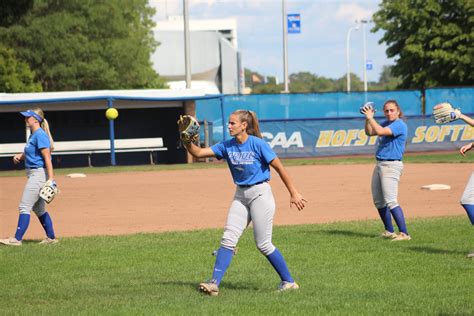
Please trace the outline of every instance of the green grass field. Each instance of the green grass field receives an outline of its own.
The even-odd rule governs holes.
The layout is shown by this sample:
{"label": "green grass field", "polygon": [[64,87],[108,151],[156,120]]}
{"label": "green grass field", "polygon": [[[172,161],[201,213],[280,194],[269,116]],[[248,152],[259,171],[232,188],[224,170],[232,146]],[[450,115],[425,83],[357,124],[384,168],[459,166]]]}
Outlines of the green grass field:
{"label": "green grass field", "polygon": [[[54,170],[56,174],[83,173],[89,174],[94,173],[140,172],[174,170],[200,169],[217,168],[223,168],[227,166],[223,163],[197,163],[193,164],[150,165],[103,167],[60,168]],[[434,153],[412,154],[406,154],[404,158],[404,163],[474,163],[474,154],[463,157],[458,153],[453,153]],[[319,158],[297,159],[287,159],[283,160],[284,166],[315,165],[355,164],[366,164],[374,163],[374,158],[365,156],[356,156],[354,157],[335,157]],[[12,171],[0,171],[0,177],[11,176],[24,176],[24,170],[16,170]]]}
{"label": "green grass field", "polygon": [[205,297],[196,291],[197,284],[210,276],[214,260],[211,253],[218,245],[222,230],[209,230],[110,237],[64,238],[59,245],[41,246],[31,241],[18,248],[0,247],[0,288],[4,298],[0,300],[0,314],[180,314],[231,315],[254,314],[268,315],[299,314],[474,314],[474,260],[466,258],[466,253],[474,247],[473,229],[465,216],[409,220],[408,226],[413,237],[413,241],[396,243],[378,238],[381,228],[379,221],[370,221],[296,226],[275,227],[274,243],[282,250],[295,277],[301,286],[301,290],[285,293],[274,292],[280,280],[267,261],[255,248],[251,231],[246,231],[239,245],[239,249],[221,286],[220,297]]}

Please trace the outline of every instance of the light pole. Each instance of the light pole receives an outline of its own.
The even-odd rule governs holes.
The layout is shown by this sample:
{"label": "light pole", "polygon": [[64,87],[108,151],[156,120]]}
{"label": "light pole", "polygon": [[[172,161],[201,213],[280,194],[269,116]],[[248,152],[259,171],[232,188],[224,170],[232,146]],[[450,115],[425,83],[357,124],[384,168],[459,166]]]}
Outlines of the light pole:
{"label": "light pole", "polygon": [[286,0],[282,0],[282,15],[283,37],[283,47],[284,69],[284,89],[281,93],[289,93],[288,86],[288,38],[287,21],[286,4]]}
{"label": "light pole", "polygon": [[347,81],[347,93],[350,93],[351,89],[350,67],[350,36],[352,31],[355,30],[357,31],[359,28],[358,24],[357,26],[349,28],[346,39],[346,57],[347,75],[346,73]]}
{"label": "light pole", "polygon": [[185,60],[185,72],[186,88],[189,89],[191,88],[191,70],[190,49],[190,45],[189,22],[189,17],[188,0],[183,0],[183,9],[184,31],[184,38]]}
{"label": "light pole", "polygon": [[366,38],[365,27],[368,22],[367,20],[361,20],[360,23],[362,24],[363,46],[363,72],[364,88],[364,92],[367,92],[367,64],[366,66],[367,60],[366,42]]}

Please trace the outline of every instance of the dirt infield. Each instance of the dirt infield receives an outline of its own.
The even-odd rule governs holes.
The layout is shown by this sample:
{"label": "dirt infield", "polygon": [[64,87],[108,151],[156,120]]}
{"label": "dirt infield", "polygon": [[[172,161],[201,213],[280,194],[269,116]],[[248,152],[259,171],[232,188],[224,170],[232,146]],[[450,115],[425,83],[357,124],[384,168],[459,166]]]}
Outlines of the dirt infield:
{"label": "dirt infield", "polygon": [[[228,169],[191,170],[105,174],[91,174],[84,178],[71,179],[61,175],[56,178],[62,193],[49,207],[58,236],[115,235],[142,232],[154,232],[224,227],[227,210],[235,189]],[[311,202],[303,212],[289,208],[289,196],[278,176],[274,173],[271,183],[277,203],[276,225],[280,225],[330,222],[379,218],[378,214],[371,202],[370,181],[373,165],[317,165],[287,167],[300,192]],[[400,188],[399,200],[408,218],[417,217],[456,215],[465,214],[458,201],[473,169],[472,164],[406,164]],[[0,177],[0,237],[12,236],[18,217],[17,209],[25,182],[23,177]],[[44,234],[38,221],[33,218],[25,238],[32,239],[41,238]],[[445,191],[428,191],[419,189],[422,185],[435,183],[449,184],[453,189]]]}

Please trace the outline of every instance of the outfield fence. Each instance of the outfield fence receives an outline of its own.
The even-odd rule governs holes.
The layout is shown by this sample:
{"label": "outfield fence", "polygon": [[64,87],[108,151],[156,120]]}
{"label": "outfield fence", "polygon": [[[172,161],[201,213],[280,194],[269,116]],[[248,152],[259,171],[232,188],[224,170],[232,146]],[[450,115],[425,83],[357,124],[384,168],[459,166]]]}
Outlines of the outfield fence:
{"label": "outfield fence", "polygon": [[204,100],[195,102],[198,119],[208,121],[212,126],[211,137],[214,143],[230,137],[223,125],[231,113],[238,109],[248,109],[256,112],[261,122],[261,128],[264,137],[274,150],[282,157],[303,157],[360,154],[369,154],[375,151],[376,138],[364,136],[364,119],[359,112],[359,108],[366,100],[374,102],[377,110],[376,116],[379,120],[383,119],[382,106],[386,100],[395,99],[401,106],[406,118],[409,132],[407,144],[407,150],[411,152],[441,150],[453,150],[460,147],[465,142],[474,139],[473,129],[462,122],[455,122],[445,125],[436,125],[429,114],[435,104],[446,101],[451,103],[469,115],[474,115],[474,87],[464,87],[460,88],[439,88],[422,91],[417,90],[399,91],[355,92],[348,94],[343,92],[302,94],[244,95],[230,95],[217,99]]}

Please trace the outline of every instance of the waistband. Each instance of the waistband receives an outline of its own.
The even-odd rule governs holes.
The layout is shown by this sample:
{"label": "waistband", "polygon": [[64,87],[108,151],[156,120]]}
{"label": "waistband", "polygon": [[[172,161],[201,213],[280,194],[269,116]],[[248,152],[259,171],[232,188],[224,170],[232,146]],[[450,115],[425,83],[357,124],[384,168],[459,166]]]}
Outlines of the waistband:
{"label": "waistband", "polygon": [[30,167],[26,168],[26,170],[33,170],[44,169],[44,167]]}
{"label": "waistband", "polygon": [[258,182],[253,184],[245,185],[236,185],[241,188],[245,188],[252,187],[252,186],[262,184],[267,182],[270,180],[266,179],[268,180]]}
{"label": "waistband", "polygon": [[380,162],[387,161],[403,161],[400,159],[382,159],[376,158],[377,161],[382,161]]}

